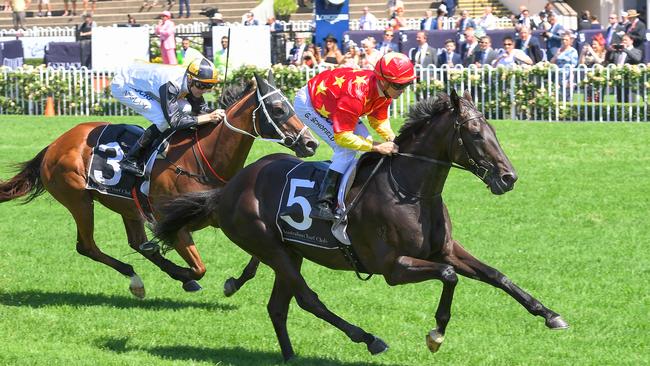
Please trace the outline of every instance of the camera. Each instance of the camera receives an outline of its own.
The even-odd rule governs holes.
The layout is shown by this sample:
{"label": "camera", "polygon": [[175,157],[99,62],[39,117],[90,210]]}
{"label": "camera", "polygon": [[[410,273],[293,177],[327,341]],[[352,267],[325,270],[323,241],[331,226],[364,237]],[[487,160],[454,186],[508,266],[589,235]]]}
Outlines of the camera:
{"label": "camera", "polygon": [[624,45],[620,44],[616,44],[612,45],[612,47],[614,50],[621,51],[624,49]]}
{"label": "camera", "polygon": [[215,14],[219,12],[219,9],[215,7],[208,7],[210,8],[205,8],[198,14],[203,15],[209,18],[212,18]]}

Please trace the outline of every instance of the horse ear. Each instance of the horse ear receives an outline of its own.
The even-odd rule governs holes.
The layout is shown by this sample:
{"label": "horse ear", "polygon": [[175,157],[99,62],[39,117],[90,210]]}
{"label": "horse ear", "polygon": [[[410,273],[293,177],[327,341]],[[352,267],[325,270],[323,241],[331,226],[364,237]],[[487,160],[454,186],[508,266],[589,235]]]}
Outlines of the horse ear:
{"label": "horse ear", "polygon": [[463,96],[466,100],[473,104],[473,99],[471,95],[469,90],[465,90]]}
{"label": "horse ear", "polygon": [[263,95],[264,94],[266,93],[266,89],[265,89],[267,84],[266,84],[265,80],[256,73],[254,73],[254,77],[257,85],[257,89],[258,87]]}
{"label": "horse ear", "polygon": [[275,83],[274,76],[271,69],[269,69],[268,74],[267,80],[269,84],[274,86],[276,85]]}
{"label": "horse ear", "polygon": [[451,103],[452,106],[456,113],[460,113],[461,108],[460,103],[460,99],[455,89],[451,89],[450,99]]}

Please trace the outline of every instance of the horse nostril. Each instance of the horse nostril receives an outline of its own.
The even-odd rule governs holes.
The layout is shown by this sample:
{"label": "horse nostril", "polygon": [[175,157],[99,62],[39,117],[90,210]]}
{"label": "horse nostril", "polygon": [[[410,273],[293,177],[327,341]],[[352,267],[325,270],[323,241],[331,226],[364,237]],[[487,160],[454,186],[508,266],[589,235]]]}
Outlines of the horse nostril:
{"label": "horse nostril", "polygon": [[513,173],[509,172],[507,173],[506,173],[501,176],[501,180],[508,186],[513,186],[517,179],[517,176]]}
{"label": "horse nostril", "polygon": [[317,140],[310,140],[306,142],[306,147],[313,151],[315,151],[317,148],[319,144]]}

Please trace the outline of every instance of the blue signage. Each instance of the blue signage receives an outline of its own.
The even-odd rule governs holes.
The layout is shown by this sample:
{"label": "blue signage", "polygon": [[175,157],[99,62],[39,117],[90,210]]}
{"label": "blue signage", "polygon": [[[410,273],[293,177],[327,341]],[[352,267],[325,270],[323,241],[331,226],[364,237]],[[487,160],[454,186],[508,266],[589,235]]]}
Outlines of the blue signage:
{"label": "blue signage", "polygon": [[339,48],[343,51],[342,43],[343,37],[343,33],[349,30],[349,0],[315,0],[315,18],[316,22],[315,43],[320,46],[324,51],[325,45],[324,38],[331,36],[337,39]]}

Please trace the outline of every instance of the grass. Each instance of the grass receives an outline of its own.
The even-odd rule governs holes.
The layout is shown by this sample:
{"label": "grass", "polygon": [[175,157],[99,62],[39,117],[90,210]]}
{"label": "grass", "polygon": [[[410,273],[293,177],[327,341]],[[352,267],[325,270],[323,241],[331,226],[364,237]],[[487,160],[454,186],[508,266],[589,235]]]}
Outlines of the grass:
{"label": "grass", "polygon": [[[378,276],[363,284],[351,272],[333,272],[306,262],[303,271],[308,282],[333,312],[383,338],[392,348],[385,354],[370,357],[364,346],[350,342],[342,333],[291,303],[288,328],[298,357],[292,365],[633,365],[650,364],[650,265],[648,203],[650,176],[650,124],[545,123],[494,121],[499,136],[520,177],[513,192],[498,197],[491,195],[477,179],[466,172],[452,171],[444,193],[454,225],[454,236],[478,257],[502,271],[550,308],[562,314],[572,327],[568,331],[547,331],[541,318],[533,318],[518,303],[494,288],[462,277],[457,288],[446,340],[437,354],[429,354],[423,336],[435,325],[434,314],[441,288],[437,281],[391,288]],[[96,204],[96,241],[105,252],[134,265],[147,287],[147,298],[139,302],[128,293],[128,280],[106,266],[99,265],[75,253],[75,225],[65,209],[47,194],[26,206],[9,203],[0,204],[0,365],[280,365],[281,359],[275,335],[265,310],[274,275],[263,266],[255,279],[232,298],[224,298],[221,291],[223,280],[238,273],[249,258],[217,231],[206,228],[195,236],[208,270],[200,293],[190,294],[144,259],[130,252],[119,216]],[[56,117],[52,118],[0,116],[0,178],[11,177],[10,163],[27,160],[71,126],[88,118]],[[256,142],[250,160],[282,149],[270,143]],[[142,119],[100,118],[109,121],[146,123]],[[323,147],[316,158],[326,158],[330,153]],[[173,261],[182,262],[175,253],[169,254]]]}

